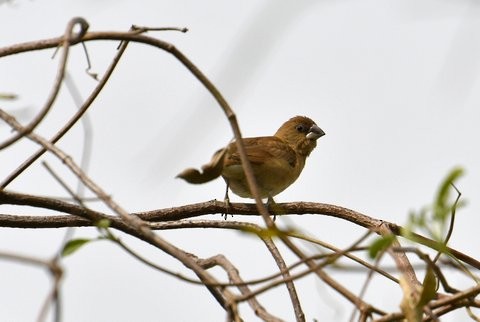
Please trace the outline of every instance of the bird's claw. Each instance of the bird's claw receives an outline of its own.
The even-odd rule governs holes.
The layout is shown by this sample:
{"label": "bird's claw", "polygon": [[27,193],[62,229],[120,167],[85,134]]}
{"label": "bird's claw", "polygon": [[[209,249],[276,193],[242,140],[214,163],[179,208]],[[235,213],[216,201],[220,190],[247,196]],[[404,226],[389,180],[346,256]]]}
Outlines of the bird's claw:
{"label": "bird's claw", "polygon": [[[226,198],[224,200],[225,207],[225,211],[226,212],[222,213],[222,216],[226,221],[228,214],[230,214],[230,201],[227,195]],[[233,218],[233,215],[232,216]]]}

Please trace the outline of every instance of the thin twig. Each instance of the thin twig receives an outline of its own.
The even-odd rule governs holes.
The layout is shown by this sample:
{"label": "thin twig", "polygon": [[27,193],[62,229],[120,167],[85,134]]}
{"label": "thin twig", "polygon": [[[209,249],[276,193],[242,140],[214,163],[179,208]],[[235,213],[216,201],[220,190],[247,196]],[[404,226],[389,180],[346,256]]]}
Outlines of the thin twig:
{"label": "thin twig", "polygon": [[[152,244],[178,260],[190,269],[204,282],[206,287],[223,308],[227,309],[227,301],[228,295],[226,290],[208,286],[216,282],[215,278],[196,263],[192,256],[157,235],[145,224],[143,220],[130,214],[119,205],[106,193],[87,176],[85,174],[79,166],[74,163],[71,157],[45,139],[33,133],[28,133],[27,137],[36,143],[44,147],[59,159],[95,194],[113,211],[123,219],[126,225],[130,227],[133,234]],[[17,122],[13,116],[0,109],[0,118],[7,122],[11,127],[17,131],[22,131],[23,127]]]}
{"label": "thin twig", "polygon": [[[55,80],[49,96],[43,107],[37,115],[28,125],[24,126],[22,132],[18,132],[17,134],[1,143],[0,146],[0,150],[9,146],[30,132],[34,130],[37,125],[42,121],[51,108],[59,92],[64,76],[66,68],[68,55],[71,44],[79,41],[84,36],[88,29],[88,23],[82,18],[77,17],[72,19],[68,24],[62,41],[63,49],[63,54],[59,62],[59,66]],[[73,30],[77,25],[80,26],[80,30],[77,34],[73,34]]]}
{"label": "thin twig", "polygon": [[305,321],[305,316],[301,306],[293,280],[288,280],[291,278],[289,269],[287,267],[285,262],[278,249],[271,238],[262,237],[261,235],[258,236],[261,238],[274,259],[283,277],[284,282],[286,286],[293,306],[296,319],[297,322]]}
{"label": "thin twig", "polygon": [[[80,120],[87,110],[91,105],[106,84],[126,49],[129,42],[124,42],[113,59],[100,81],[83,104],[72,117],[49,141],[54,144],[64,136],[74,125],[79,120]],[[42,155],[47,151],[45,148],[41,147],[38,151],[25,161],[0,184],[0,189],[5,189],[9,184],[32,164]]]}
{"label": "thin twig", "polygon": [[[23,255],[4,252],[0,251],[0,259],[4,259],[21,263],[26,264],[44,267],[48,268],[53,279],[53,285],[50,290],[50,291],[45,299],[38,316],[37,321],[44,321],[47,315],[50,303],[58,301],[58,297],[60,285],[63,274],[63,269],[59,264],[57,260],[46,260],[31,256],[27,256]],[[54,317],[55,321],[59,321],[60,317],[60,312],[58,302],[57,305],[57,310],[55,310]]]}
{"label": "thin twig", "polygon": [[91,67],[92,67],[88,51],[85,43],[83,41],[81,44],[84,52],[87,63],[87,67],[85,70],[85,72],[95,80],[98,81],[98,74],[94,72],[91,71]]}
{"label": "thin twig", "polygon": [[184,27],[183,28],[175,27],[148,27],[144,26],[132,25],[131,29],[139,33],[142,33],[150,31],[176,31],[184,33],[188,32],[188,28]]}
{"label": "thin twig", "polygon": [[[81,122],[83,131],[83,142],[81,152],[80,166],[87,174],[89,168],[91,157],[93,142],[93,129],[91,121],[88,113],[84,113],[81,118]],[[78,110],[81,110],[83,105],[84,100],[81,95],[79,90],[70,74],[66,73],[64,81],[67,88]],[[76,195],[80,197],[83,201],[83,197],[85,188],[81,181],[78,181],[76,192]],[[85,48],[88,65],[90,70],[90,61],[88,57],[88,53]]]}
{"label": "thin twig", "polygon": [[[220,254],[211,257],[204,260],[198,262],[205,268],[210,268],[215,266],[219,266],[223,268],[229,277],[229,281],[240,286],[238,288],[242,295],[247,296],[251,295],[252,293],[249,287],[244,283],[242,278],[241,278],[237,268],[224,256]],[[250,296],[247,301],[250,306],[255,314],[265,321],[280,322],[282,320],[268,313],[262,305],[258,301],[254,296]],[[236,296],[233,300],[236,306],[237,300]]]}
{"label": "thin twig", "polygon": [[[460,199],[462,194],[461,193],[459,189],[452,183],[451,184],[456,191],[457,192],[457,196],[452,206],[451,214],[450,219],[449,228],[445,237],[444,244],[447,245],[450,239],[453,232],[456,214],[456,210]],[[433,263],[436,263],[442,254],[443,253],[439,251],[433,260]]]}

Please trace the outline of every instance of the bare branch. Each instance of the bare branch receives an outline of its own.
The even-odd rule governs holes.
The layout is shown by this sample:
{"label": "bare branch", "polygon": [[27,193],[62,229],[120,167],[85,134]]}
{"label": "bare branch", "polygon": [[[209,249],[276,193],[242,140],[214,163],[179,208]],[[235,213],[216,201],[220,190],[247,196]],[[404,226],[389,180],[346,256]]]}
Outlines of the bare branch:
{"label": "bare branch", "polygon": [[[0,151],[14,143],[19,139],[34,130],[37,125],[42,121],[51,108],[59,92],[61,84],[63,80],[67,63],[69,48],[71,44],[79,41],[85,34],[88,28],[88,23],[82,18],[77,17],[71,20],[68,25],[62,42],[63,48],[63,54],[60,60],[56,78],[49,96],[43,107],[34,119],[18,133],[9,139],[0,144]],[[80,30],[77,34],[73,34],[73,30],[77,25],[80,26]]]}
{"label": "bare branch", "polygon": [[[221,93],[196,65],[172,44],[144,34],[150,31],[174,31],[187,32],[186,28],[167,27],[155,28],[136,26],[125,32],[88,32],[88,23],[82,18],[74,18],[69,22],[63,35],[59,37],[29,42],[0,48],[0,57],[49,48],[62,49],[55,78],[47,98],[42,107],[28,125],[21,125],[9,114],[0,109],[0,117],[18,132],[0,144],[0,150],[26,137],[40,145],[39,150],[22,163],[0,183],[0,204],[25,205],[46,210],[47,216],[32,216],[21,214],[0,214],[0,227],[39,228],[94,227],[104,218],[110,223],[110,227],[97,227],[101,237],[111,240],[144,264],[187,282],[204,285],[223,308],[229,321],[242,321],[238,305],[245,300],[257,316],[266,321],[281,321],[259,303],[257,295],[281,285],[286,285],[297,321],[306,321],[294,282],[303,276],[315,275],[353,305],[359,312],[359,321],[366,321],[379,314],[378,321],[390,321],[406,318],[436,322],[439,317],[459,308],[465,308],[472,318],[476,318],[469,307],[480,307],[480,301],[476,300],[480,290],[477,285],[465,290],[459,290],[449,285],[437,261],[442,253],[449,256],[455,268],[467,274],[478,285],[478,278],[465,264],[480,269],[479,261],[461,252],[446,246],[454,229],[455,213],[460,196],[460,191],[453,207],[449,229],[442,243],[411,232],[407,234],[401,226],[365,215],[349,209],[329,204],[301,202],[276,204],[282,211],[276,215],[323,215],[345,220],[366,230],[361,239],[342,249],[295,231],[284,231],[278,228],[260,198],[251,167],[246,156],[236,115]],[[250,190],[254,196],[255,204],[228,204],[228,214],[262,217],[266,227],[248,223],[217,220],[185,220],[205,215],[225,213],[226,206],[224,202],[212,201],[172,208],[135,213],[129,213],[118,204],[75,163],[70,156],[58,148],[55,143],[68,132],[92,104],[105,85],[130,42],[140,43],[169,53],[189,71],[214,98],[227,117],[234,134]],[[222,254],[203,259],[187,252],[162,238],[157,230],[201,228],[230,229],[254,234],[263,241],[277,265],[278,271],[263,277],[244,281],[236,266]],[[80,108],[49,141],[34,132],[52,108],[64,80],[69,50],[78,43],[84,47],[91,41],[115,41],[121,44],[108,69],[85,101],[79,100]],[[64,163],[67,168],[110,209],[111,214],[93,210],[58,177],[60,182],[79,205],[57,199],[12,192],[4,189],[46,152],[51,153]],[[411,301],[402,312],[387,313],[363,299],[368,280],[357,295],[348,286],[334,279],[327,268],[339,266],[333,264],[341,258],[350,259],[371,273],[378,272],[394,287],[402,286],[405,302]],[[113,234],[115,228],[154,246],[180,262],[196,275],[198,279],[188,277],[156,264],[131,249]],[[353,254],[367,249],[366,239],[371,233],[393,237],[393,243],[386,251],[393,259],[400,279]],[[54,277],[53,286],[38,317],[39,322],[44,320],[52,303],[56,305],[55,318],[60,320],[59,287],[62,273],[56,258],[48,261],[0,252],[0,258],[48,267]],[[422,268],[413,265],[405,253],[414,251],[429,267],[427,272],[438,277],[447,294],[431,291],[435,300],[420,301],[423,287],[416,275]],[[282,242],[296,257],[292,264],[288,265],[273,240]],[[298,246],[304,242],[319,245],[330,250],[310,255]],[[207,270],[214,266],[222,268],[228,274],[229,282],[221,282]],[[416,243],[416,248],[401,247],[398,235]],[[433,260],[418,247],[422,245],[438,252]],[[88,66],[86,71],[91,74],[89,54],[85,51]]]}
{"label": "bare branch", "polygon": [[[107,194],[87,176],[83,172],[73,161],[69,156],[45,139],[33,133],[27,133],[27,137],[45,148],[52,153],[58,158],[93,192],[112,210],[120,216],[125,222],[129,226],[136,232],[136,236],[151,243],[162,250],[180,261],[186,266],[195,272],[195,273],[205,284],[212,294],[223,307],[227,309],[227,302],[221,290],[208,285],[216,282],[214,278],[204,270],[192,259],[191,255],[174,246],[154,233],[145,225],[143,220],[135,216],[131,215],[121,207],[113,201],[113,199]],[[0,109],[0,117],[17,131],[22,131],[23,128],[12,116]]]}
{"label": "bare branch", "polygon": [[57,308],[54,314],[55,321],[59,321],[60,317],[59,302],[59,290],[61,281],[63,274],[63,269],[59,264],[57,259],[55,258],[51,260],[46,260],[30,256],[9,253],[0,251],[0,259],[8,260],[26,264],[38,266],[42,267],[46,267],[49,271],[53,279],[53,284],[50,291],[45,299],[40,312],[38,316],[37,321],[44,321],[48,312],[48,308],[50,307],[51,303],[56,304]]}
{"label": "bare branch", "polygon": [[[107,69],[102,78],[89,96],[75,114],[54,136],[50,141],[50,142],[54,144],[63,137],[84,114],[91,105],[106,84],[127,47],[128,42],[123,42],[116,55]],[[37,152],[24,162],[11,174],[1,183],[0,188],[4,189],[17,177],[42,155],[46,152],[46,149],[42,147]]]}

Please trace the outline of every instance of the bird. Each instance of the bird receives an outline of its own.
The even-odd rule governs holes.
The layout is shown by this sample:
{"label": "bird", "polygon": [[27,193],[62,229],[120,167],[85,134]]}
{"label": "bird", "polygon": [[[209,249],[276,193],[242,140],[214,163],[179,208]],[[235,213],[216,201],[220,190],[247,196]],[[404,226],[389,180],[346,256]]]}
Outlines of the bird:
{"label": "bird", "polygon": [[[305,116],[295,116],[283,123],[273,136],[242,138],[247,158],[250,162],[258,189],[261,198],[274,203],[273,198],[295,182],[301,173],[305,165],[306,159],[316,147],[318,139],[326,134],[312,119]],[[202,167],[202,171],[192,168],[186,169],[176,176],[192,184],[199,184],[208,182],[222,176],[227,184],[225,199],[228,203],[228,189],[240,197],[255,199],[249,188],[236,143],[234,140],[225,147],[215,152],[210,162]]]}

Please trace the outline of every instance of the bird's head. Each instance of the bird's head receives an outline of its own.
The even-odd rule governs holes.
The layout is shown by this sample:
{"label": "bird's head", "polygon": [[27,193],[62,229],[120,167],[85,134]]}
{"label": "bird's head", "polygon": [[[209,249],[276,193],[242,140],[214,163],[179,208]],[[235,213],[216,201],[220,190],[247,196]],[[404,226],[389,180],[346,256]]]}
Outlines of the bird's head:
{"label": "bird's head", "polygon": [[316,140],[326,134],[324,131],[316,125],[314,121],[307,117],[303,116],[295,116],[282,125],[275,134],[275,136],[283,140],[301,155],[308,156],[316,146]]}

